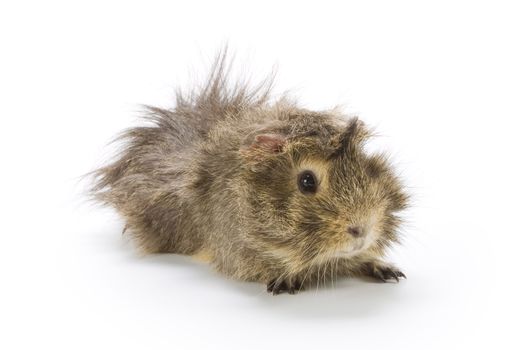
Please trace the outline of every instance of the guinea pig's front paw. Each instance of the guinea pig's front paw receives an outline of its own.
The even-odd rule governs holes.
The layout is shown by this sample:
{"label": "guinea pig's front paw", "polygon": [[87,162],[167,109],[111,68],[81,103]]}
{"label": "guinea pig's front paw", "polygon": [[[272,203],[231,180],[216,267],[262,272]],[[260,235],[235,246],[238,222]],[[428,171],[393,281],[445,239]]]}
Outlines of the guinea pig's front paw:
{"label": "guinea pig's front paw", "polygon": [[371,262],[365,264],[364,269],[364,275],[377,279],[383,282],[394,281],[399,282],[399,278],[406,278],[405,274],[393,265],[388,264],[380,262]]}
{"label": "guinea pig's front paw", "polygon": [[290,294],[294,294],[301,289],[301,284],[299,280],[295,278],[280,279],[273,279],[267,283],[267,289],[268,293],[272,293],[273,295],[277,295],[283,292],[286,292]]}

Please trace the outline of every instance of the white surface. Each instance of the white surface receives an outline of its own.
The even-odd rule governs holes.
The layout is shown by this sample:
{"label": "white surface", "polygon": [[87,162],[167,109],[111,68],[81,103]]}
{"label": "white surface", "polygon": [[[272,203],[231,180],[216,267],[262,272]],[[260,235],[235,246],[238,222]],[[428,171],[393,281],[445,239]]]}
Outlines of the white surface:
{"label": "white surface", "polygon": [[[524,11],[520,2],[441,1],[431,4],[422,1],[320,3],[263,1],[257,3],[222,1],[120,3],[16,2],[0,4],[0,84],[2,216],[0,251],[0,349],[153,349],[161,347],[179,349],[273,349],[277,348],[432,349],[523,349],[524,242],[523,210],[525,86]],[[342,103],[383,134],[375,146],[390,149],[416,199],[405,230],[405,244],[394,251],[391,257],[409,277],[398,284],[379,284],[355,280],[340,280],[335,285],[294,295],[267,296],[263,285],[229,281],[203,265],[178,256],[138,256],[121,237],[122,221],[112,212],[83,203],[78,177],[102,162],[110,152],[104,145],[120,130],[134,124],[139,103],[172,106],[173,86],[189,84],[226,40],[256,76],[269,71],[275,62],[279,65],[277,92],[290,89],[310,108],[321,109]]]}

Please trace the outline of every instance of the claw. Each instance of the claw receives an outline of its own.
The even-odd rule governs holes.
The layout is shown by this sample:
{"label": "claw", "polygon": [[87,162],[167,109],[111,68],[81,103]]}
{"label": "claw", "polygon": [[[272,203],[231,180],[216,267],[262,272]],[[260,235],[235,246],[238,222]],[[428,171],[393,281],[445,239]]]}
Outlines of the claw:
{"label": "claw", "polygon": [[267,284],[267,292],[269,293],[273,291],[275,284],[275,280],[272,281]]}
{"label": "claw", "polygon": [[388,265],[378,264],[371,263],[368,267],[368,275],[377,279],[383,282],[387,282],[391,280],[398,282],[400,277],[406,279],[405,274],[396,268],[392,266]]}
{"label": "claw", "polygon": [[394,270],[390,268],[386,268],[388,269],[385,269],[384,274],[387,280],[390,279],[395,279],[397,283],[398,281],[399,283],[399,279],[397,275],[397,271]]}
{"label": "claw", "polygon": [[272,294],[275,295],[281,294],[281,292],[286,292],[289,294],[296,294],[296,293],[299,289],[298,282],[296,281],[280,280],[275,279],[270,281],[267,285],[267,292]]}

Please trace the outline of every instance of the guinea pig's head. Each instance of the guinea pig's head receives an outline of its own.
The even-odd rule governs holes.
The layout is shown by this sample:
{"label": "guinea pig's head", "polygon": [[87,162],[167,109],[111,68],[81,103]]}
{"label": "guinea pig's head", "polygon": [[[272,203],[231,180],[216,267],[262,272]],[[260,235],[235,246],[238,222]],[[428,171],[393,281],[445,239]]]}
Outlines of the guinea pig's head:
{"label": "guinea pig's head", "polygon": [[407,206],[407,196],[384,155],[368,155],[363,147],[370,134],[362,122],[354,118],[344,126],[338,125],[330,116],[318,117],[307,119],[287,127],[264,130],[251,136],[248,142],[241,150],[245,163],[246,195],[249,203],[251,219],[254,223],[251,240],[267,254],[294,269],[300,269],[311,264],[319,264],[337,258],[353,257],[362,254],[382,255],[384,249],[397,240],[397,230],[401,220],[396,214]]}

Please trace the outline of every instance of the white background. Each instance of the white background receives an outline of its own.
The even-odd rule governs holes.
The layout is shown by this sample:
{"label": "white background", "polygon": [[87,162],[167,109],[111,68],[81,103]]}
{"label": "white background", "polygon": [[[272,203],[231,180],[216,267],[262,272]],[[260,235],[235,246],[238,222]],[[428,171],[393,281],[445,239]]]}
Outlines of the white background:
{"label": "white background", "polygon": [[[400,1],[290,2],[266,0],[258,2],[208,1],[86,2],[2,1],[0,8],[0,148],[1,155],[0,342],[1,349],[157,349],[242,349],[308,348],[315,349],[479,349],[483,348],[524,349],[524,214],[525,12],[519,1]],[[227,42],[237,54],[238,69],[261,77],[278,64],[277,92],[289,89],[310,109],[325,109],[343,103],[349,113],[356,113],[382,135],[374,146],[389,150],[415,199],[404,230],[404,242],[390,256],[409,277],[398,284],[380,284],[357,280],[345,280],[293,296],[269,296],[262,284],[230,281],[201,264],[180,256],[139,256],[121,236],[123,224],[114,212],[86,203],[80,176],[106,161],[112,150],[105,146],[118,131],[137,123],[139,104],[173,107],[173,88],[190,86],[201,77],[218,49]]]}

